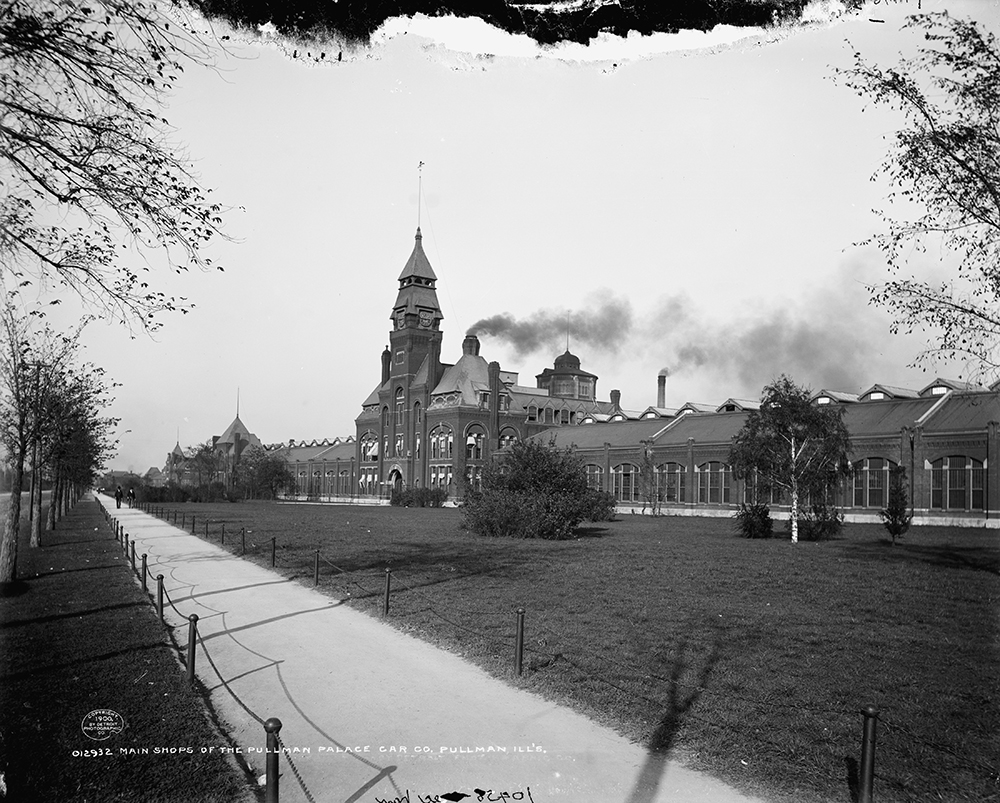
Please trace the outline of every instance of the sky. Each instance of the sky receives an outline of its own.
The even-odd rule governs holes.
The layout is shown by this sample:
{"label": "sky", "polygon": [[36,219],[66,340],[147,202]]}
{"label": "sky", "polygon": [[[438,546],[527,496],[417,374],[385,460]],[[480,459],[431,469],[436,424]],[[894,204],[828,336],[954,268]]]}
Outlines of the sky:
{"label": "sky", "polygon": [[[201,182],[224,207],[228,241],[213,243],[208,253],[225,271],[157,277],[157,287],[189,297],[196,309],[167,317],[159,334],[131,339],[119,324],[92,323],[85,331],[86,354],[120,384],[111,413],[121,418],[119,452],[110,467],[141,472],[162,464],[176,442],[188,447],[221,434],[237,414],[264,443],[352,436],[362,402],[377,385],[400,273],[412,249],[418,217],[444,315],[442,360],[456,362],[467,330],[479,332],[483,354],[527,384],[568,347],[598,379],[598,398],[620,389],[623,408],[639,410],[656,403],[656,376],[668,369],[667,405],[753,397],[782,372],[808,387],[859,392],[877,382],[921,389],[936,375],[958,377],[961,366],[910,368],[925,339],[890,335],[888,314],[869,305],[865,285],[886,279],[884,262],[875,250],[853,246],[881,226],[871,209],[880,206],[887,187],[872,179],[901,120],[885,109],[873,109],[832,78],[834,66],[848,67],[855,47],[876,63],[892,64],[911,43],[898,29],[919,2],[883,2],[842,15],[835,4],[815,4],[808,24],[794,30],[661,34],[542,50],[525,38],[500,34],[479,21],[407,19],[390,20],[368,48],[344,52],[342,62],[320,67],[264,33],[230,39],[214,70],[189,68],[166,113]],[[920,10],[947,10],[1000,28],[997,3],[922,0]],[[912,260],[918,275],[941,275],[949,257],[937,254]]]}

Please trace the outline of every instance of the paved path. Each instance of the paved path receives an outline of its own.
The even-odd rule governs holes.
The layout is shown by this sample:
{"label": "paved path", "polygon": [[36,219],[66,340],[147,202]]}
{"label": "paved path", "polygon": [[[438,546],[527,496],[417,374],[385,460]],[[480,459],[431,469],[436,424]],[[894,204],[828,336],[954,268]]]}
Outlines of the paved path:
{"label": "paved path", "polygon": [[[186,616],[196,612],[203,641],[196,656],[196,671],[239,748],[260,775],[264,770],[265,731],[247,708],[261,718],[279,717],[283,744],[315,803],[439,800],[433,796],[458,792],[440,800],[511,800],[592,803],[747,803],[751,800],[718,781],[648,752],[571,710],[502,683],[459,657],[408,636],[325,595],[302,586],[138,510],[116,510],[112,499],[99,497],[135,541],[137,554],[147,553],[151,575],[164,574],[166,591],[181,616],[167,605],[166,617],[186,642]],[[309,800],[283,757],[280,789],[282,802]],[[177,746],[220,750],[224,745],[186,745],[180,732]],[[492,796],[480,797],[476,790],[492,790]]]}

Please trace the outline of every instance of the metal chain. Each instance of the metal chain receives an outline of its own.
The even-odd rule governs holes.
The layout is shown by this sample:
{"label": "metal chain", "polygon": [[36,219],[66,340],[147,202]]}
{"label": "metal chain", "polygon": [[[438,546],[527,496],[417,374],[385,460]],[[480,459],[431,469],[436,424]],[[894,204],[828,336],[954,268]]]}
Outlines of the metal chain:
{"label": "metal chain", "polygon": [[292,770],[292,771],[309,803],[316,803],[316,802],[306,785],[292,759],[291,754],[285,746],[279,734],[275,734],[278,743],[282,750],[282,752]]}

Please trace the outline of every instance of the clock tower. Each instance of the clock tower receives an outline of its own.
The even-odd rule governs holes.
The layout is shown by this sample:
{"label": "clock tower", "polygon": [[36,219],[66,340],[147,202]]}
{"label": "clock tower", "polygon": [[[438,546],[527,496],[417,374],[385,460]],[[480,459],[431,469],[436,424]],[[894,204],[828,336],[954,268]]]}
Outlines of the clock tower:
{"label": "clock tower", "polygon": [[433,352],[435,356],[440,355],[440,345],[442,337],[440,326],[443,317],[436,294],[436,276],[423,250],[421,230],[417,227],[414,248],[399,277],[399,289],[390,319],[392,326],[389,349],[391,354],[390,377],[396,378],[415,375],[427,357]]}

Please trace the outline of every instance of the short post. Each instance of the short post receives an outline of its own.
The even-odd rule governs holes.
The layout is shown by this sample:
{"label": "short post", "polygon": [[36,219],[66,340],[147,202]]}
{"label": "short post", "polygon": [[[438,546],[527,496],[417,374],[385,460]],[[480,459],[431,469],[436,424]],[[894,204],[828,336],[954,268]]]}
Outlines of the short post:
{"label": "short post", "polygon": [[141,556],[142,584],[144,594],[148,594],[147,573],[147,553],[143,553]]}
{"label": "short post", "polygon": [[223,521],[221,528],[221,538],[220,543],[224,545],[225,541],[225,524]]}
{"label": "short post", "polygon": [[192,614],[188,617],[189,621],[188,648],[187,669],[187,678],[189,682],[193,682],[195,675],[195,653],[197,633],[197,628],[198,614]]}
{"label": "short post", "polygon": [[192,516],[192,523],[191,528],[192,526],[191,534],[196,534],[195,528],[196,524],[196,518],[194,514]]}
{"label": "short post", "polygon": [[317,549],[315,553],[314,574],[314,585],[318,587],[320,580],[320,553]]}
{"label": "short post", "polygon": [[391,569],[386,566],[385,573],[385,583],[384,592],[383,609],[382,613],[383,617],[387,617],[389,613],[391,582]]}
{"label": "short post", "polygon": [[163,582],[164,578],[162,574],[156,576],[157,584],[157,591],[156,606],[158,615],[161,625],[164,624],[164,618],[163,614],[164,608],[164,586]]}
{"label": "short post", "polygon": [[131,562],[133,573],[137,572],[136,571],[136,557],[135,544],[133,539],[130,546],[131,548]]}
{"label": "short post", "polygon": [[245,531],[245,526],[241,530],[241,540],[242,550],[241,554],[244,555],[246,554]]}
{"label": "short post", "polygon": [[181,527],[183,530],[186,526],[186,512],[182,514],[182,518]]}
{"label": "short post", "polygon": [[873,803],[873,788],[876,739],[876,725],[878,717],[878,708],[873,705],[866,705],[861,712],[864,718],[859,780],[858,803]]}
{"label": "short post", "polygon": [[279,803],[279,739],[278,735],[282,725],[281,721],[276,718],[270,718],[264,724],[264,728],[267,734],[266,741],[266,749],[265,770],[266,774],[265,793],[265,803]]}
{"label": "short post", "polygon": [[271,564],[272,568],[274,568],[276,564],[276,537],[272,537]]}
{"label": "short post", "polygon": [[523,654],[524,626],[525,608],[519,607],[516,612],[516,633],[515,656],[515,671],[518,676],[522,675]]}
{"label": "short post", "polygon": [[123,550],[127,556],[128,555],[129,537],[127,533],[123,532],[123,538],[122,540]]}
{"label": "short post", "polygon": [[205,534],[206,540],[208,539],[209,535],[209,523],[210,522],[206,521],[205,526]]}

